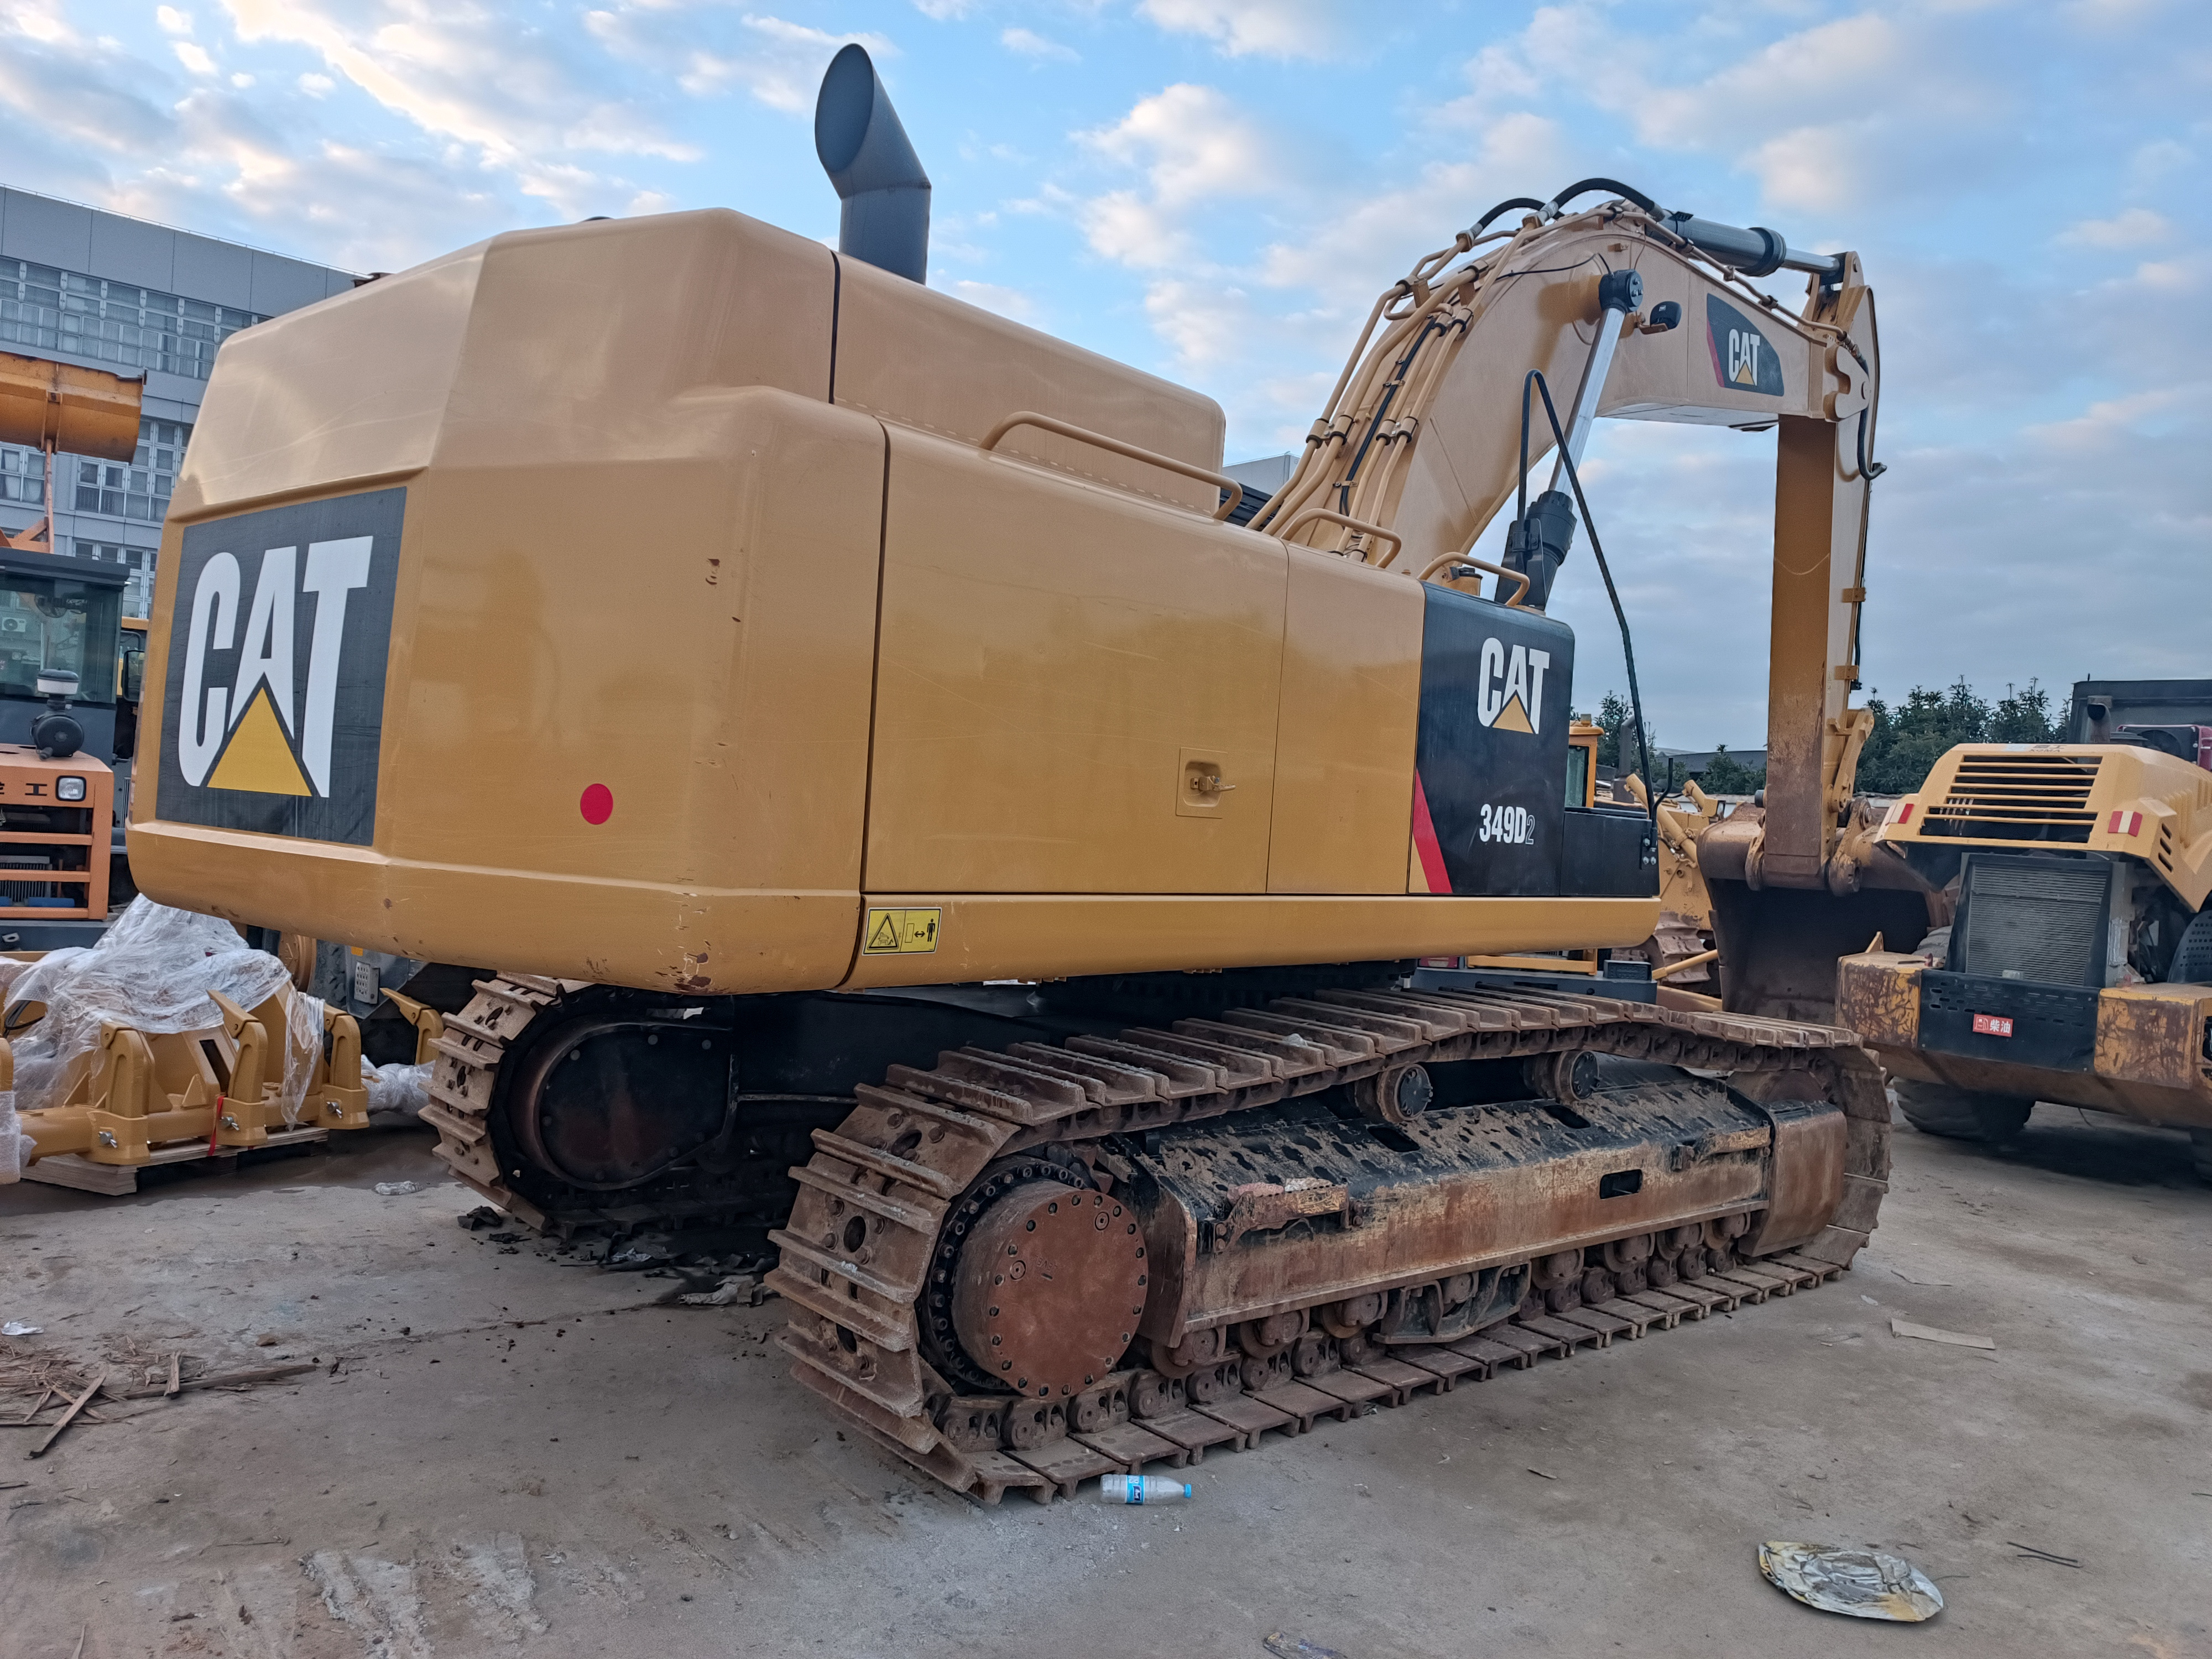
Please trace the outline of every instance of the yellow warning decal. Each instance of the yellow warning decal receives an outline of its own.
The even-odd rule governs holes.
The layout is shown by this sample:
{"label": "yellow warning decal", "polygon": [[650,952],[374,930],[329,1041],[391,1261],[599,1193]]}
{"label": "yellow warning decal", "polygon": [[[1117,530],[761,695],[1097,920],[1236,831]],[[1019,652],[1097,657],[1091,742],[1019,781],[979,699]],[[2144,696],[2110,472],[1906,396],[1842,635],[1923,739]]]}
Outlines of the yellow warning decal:
{"label": "yellow warning decal", "polygon": [[866,912],[862,954],[866,955],[933,953],[937,948],[941,923],[941,908],[871,908]]}

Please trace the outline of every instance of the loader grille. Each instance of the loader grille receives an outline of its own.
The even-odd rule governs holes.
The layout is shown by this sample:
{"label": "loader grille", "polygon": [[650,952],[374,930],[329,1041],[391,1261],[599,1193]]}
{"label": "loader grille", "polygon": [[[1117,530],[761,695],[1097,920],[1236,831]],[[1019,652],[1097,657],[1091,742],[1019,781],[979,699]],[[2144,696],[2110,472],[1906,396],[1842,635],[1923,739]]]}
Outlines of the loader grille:
{"label": "loader grille", "polygon": [[1960,912],[1963,947],[1952,965],[1963,975],[2061,985],[2101,985],[2104,979],[2104,933],[2112,866],[2102,859],[2016,858],[1978,854],[1967,860]]}
{"label": "loader grille", "polygon": [[1943,799],[1926,808],[1923,835],[2018,842],[2087,842],[2096,818],[2088,804],[2100,763],[2099,757],[2045,753],[1973,754],[1963,759]]}
{"label": "loader grille", "polygon": [[0,854],[0,873],[8,878],[0,879],[0,906],[16,907],[52,903],[61,896],[59,889],[49,880],[25,878],[31,872],[43,872],[54,867],[52,858],[44,854]]}

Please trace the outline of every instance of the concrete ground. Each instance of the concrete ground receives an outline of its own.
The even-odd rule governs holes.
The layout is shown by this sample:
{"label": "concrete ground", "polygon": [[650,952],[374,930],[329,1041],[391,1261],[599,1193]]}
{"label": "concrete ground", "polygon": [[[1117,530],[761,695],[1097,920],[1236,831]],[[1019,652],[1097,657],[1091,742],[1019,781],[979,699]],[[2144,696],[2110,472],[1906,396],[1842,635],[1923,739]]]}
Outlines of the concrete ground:
{"label": "concrete ground", "polygon": [[[123,1655],[385,1659],[478,1655],[1260,1655],[1271,1632],[1347,1656],[1844,1654],[2212,1656],[2212,1196],[2192,1181],[2180,1138],[2045,1107],[2020,1151],[2003,1158],[1898,1129],[1897,1176],[1874,1248],[1828,1287],[1237,1454],[1208,1455],[1183,1506],[972,1505],[838,1433],[769,1346],[779,1310],[656,1306],[671,1281],[565,1264],[453,1225],[475,1200],[440,1178],[422,1133],[373,1132],[228,1178],[182,1176],[132,1199],[103,1200],[28,1185],[0,1189],[0,1316],[45,1331],[0,1345],[0,1370],[55,1352],[126,1368],[175,1348],[224,1368],[312,1358],[321,1367],[301,1383],[119,1407],[27,1462],[36,1431],[0,1427],[0,1650],[10,1659],[114,1659]],[[1908,1556],[1940,1583],[1949,1607],[1911,1633],[1811,1612],[1765,1585],[1754,1557],[1766,1538],[1878,1546]],[[1996,1355],[1892,1336],[1891,1316],[1996,1339]],[[422,1191],[380,1197],[374,1182],[412,1177]],[[2075,1568],[2026,1556],[2015,1544],[2079,1559]]]}

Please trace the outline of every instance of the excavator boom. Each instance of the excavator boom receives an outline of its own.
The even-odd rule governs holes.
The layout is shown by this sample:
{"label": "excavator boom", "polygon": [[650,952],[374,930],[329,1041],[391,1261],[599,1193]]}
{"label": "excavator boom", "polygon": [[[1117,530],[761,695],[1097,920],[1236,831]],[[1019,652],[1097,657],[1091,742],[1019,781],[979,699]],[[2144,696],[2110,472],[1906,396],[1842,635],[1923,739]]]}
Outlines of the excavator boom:
{"label": "excavator boom", "polygon": [[[1670,212],[1610,180],[1584,180],[1545,204],[1525,199],[1503,204],[1381,296],[1292,476],[1254,522],[1273,535],[1429,574],[1467,562],[1487,526],[1518,493],[1525,504],[1508,536],[1505,563],[1541,605],[1577,528],[1559,468],[1532,512],[1525,507],[1527,465],[1554,448],[1553,428],[1540,407],[1527,419],[1526,376],[1541,374],[1572,453],[1596,416],[1777,430],[1767,778],[1761,806],[1709,827],[1701,836],[1699,861],[1712,890],[1724,1000],[1730,1010],[1824,1019],[1833,1005],[1833,961],[1883,930],[1917,934],[1929,915],[1922,883],[1871,841],[1880,815],[1853,801],[1856,767],[1872,717],[1848,700],[1858,683],[1857,644],[1880,382],[1876,309],[1857,254],[1796,252],[1778,235]],[[1805,303],[1793,314],[1746,280],[1787,267],[1808,273]],[[1595,187],[1616,192],[1598,208],[1564,213],[1561,204]],[[1522,209],[1511,228],[1487,229]]]}

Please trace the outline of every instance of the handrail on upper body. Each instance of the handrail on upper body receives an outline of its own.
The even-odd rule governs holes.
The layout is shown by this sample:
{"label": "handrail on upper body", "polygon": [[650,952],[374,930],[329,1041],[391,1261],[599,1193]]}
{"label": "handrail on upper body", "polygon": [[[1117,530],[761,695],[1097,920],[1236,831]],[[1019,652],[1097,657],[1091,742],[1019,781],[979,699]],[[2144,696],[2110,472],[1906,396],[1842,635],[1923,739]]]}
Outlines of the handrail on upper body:
{"label": "handrail on upper body", "polygon": [[1243,487],[1231,477],[1036,411],[1020,411],[1006,416],[991,429],[980,447],[992,453],[1008,433],[1021,426],[1031,426],[1194,479],[1212,483],[1226,493],[1226,498],[1210,516],[1217,522],[1225,520],[1242,499]]}
{"label": "handrail on upper body", "polygon": [[1392,544],[1389,555],[1376,562],[1376,568],[1387,568],[1403,549],[1403,538],[1399,533],[1387,527],[1320,507],[1309,507],[1297,513],[1280,533],[1280,538],[1285,542],[1308,523],[1317,521],[1333,523],[1361,534],[1387,539]]}
{"label": "handrail on upper body", "polygon": [[1520,584],[1510,598],[1501,602],[1509,608],[1522,608],[1530,584],[1527,574],[1467,554],[1451,553],[1438,556],[1421,573],[1420,580],[1426,582],[1433,579],[1438,572],[1454,565],[1465,566],[1492,574],[1502,580],[1510,579]]}

